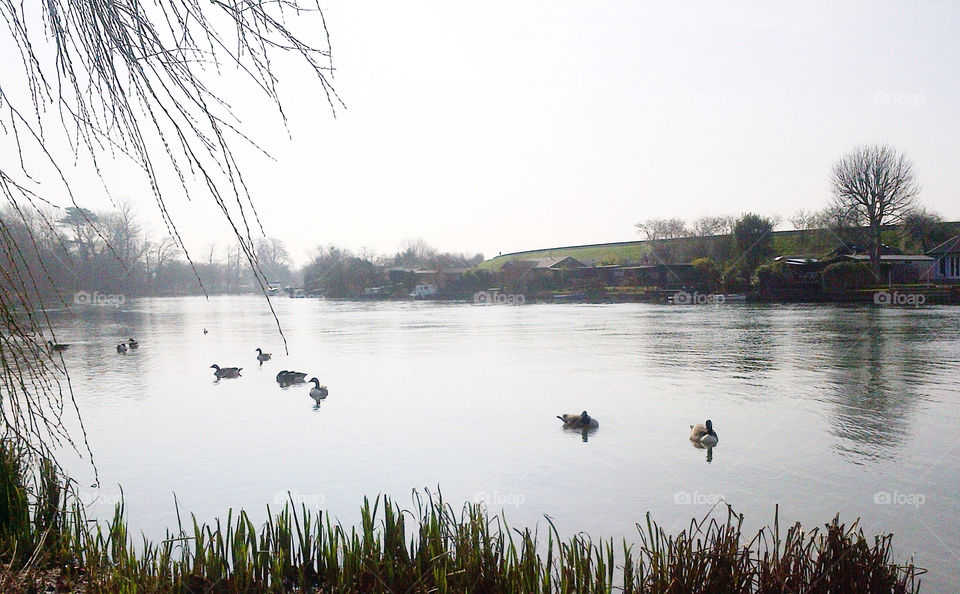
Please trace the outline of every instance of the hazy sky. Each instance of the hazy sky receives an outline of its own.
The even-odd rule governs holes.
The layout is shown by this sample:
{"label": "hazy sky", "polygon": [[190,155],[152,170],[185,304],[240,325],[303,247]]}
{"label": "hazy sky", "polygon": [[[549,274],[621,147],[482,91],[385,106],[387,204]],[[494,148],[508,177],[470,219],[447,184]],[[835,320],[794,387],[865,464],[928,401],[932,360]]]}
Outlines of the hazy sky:
{"label": "hazy sky", "polygon": [[[884,142],[903,150],[917,165],[924,205],[951,219],[960,219],[957,173],[960,169],[960,3],[777,3],[499,2],[366,2],[324,1],[337,71],[333,82],[347,106],[333,118],[318,87],[299,70],[280,63],[281,87],[293,139],[277,128],[281,120],[241,94],[230,98],[245,127],[277,159],[273,162],[244,151],[245,172],[267,233],[284,239],[299,264],[320,243],[394,253],[404,239],[420,237],[442,250],[485,254],[563,245],[637,239],[634,223],[650,218],[735,214],[747,211],[784,216],[826,205],[830,164],[857,144]],[[193,249],[229,236],[215,209],[201,201],[174,205],[182,232]],[[145,219],[155,215],[144,205]]]}

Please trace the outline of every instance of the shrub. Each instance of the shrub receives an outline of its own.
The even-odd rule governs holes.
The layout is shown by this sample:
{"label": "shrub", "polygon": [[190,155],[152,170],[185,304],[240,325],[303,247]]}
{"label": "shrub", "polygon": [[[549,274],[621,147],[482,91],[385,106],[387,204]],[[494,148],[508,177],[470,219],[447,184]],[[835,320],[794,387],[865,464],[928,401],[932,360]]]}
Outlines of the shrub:
{"label": "shrub", "polygon": [[868,265],[855,262],[836,262],[826,267],[823,271],[822,276],[824,287],[829,290],[841,291],[846,290],[860,290],[869,288],[877,285],[877,280]]}

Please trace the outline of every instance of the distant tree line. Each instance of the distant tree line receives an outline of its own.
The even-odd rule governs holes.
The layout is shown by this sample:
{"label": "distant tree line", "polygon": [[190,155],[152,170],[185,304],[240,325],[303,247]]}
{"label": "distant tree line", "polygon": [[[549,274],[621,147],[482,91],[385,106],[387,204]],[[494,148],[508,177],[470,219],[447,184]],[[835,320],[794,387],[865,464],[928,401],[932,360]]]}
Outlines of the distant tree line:
{"label": "distant tree line", "polygon": [[[240,246],[208,246],[202,254],[191,253],[194,266],[190,265],[174,238],[168,235],[153,237],[139,222],[131,204],[123,202],[112,210],[95,211],[79,207],[70,207],[60,211],[46,210],[23,210],[10,207],[0,211],[0,286],[9,292],[24,289],[26,294],[54,297],[58,293],[66,299],[71,293],[82,291],[139,296],[180,295],[230,293],[261,290]],[[260,238],[253,244],[263,274],[268,281],[287,284],[294,280],[289,254],[281,241],[274,238]]]}
{"label": "distant tree line", "polygon": [[440,252],[421,239],[406,242],[398,252],[392,255],[379,255],[369,250],[361,250],[360,254],[338,246],[319,247],[312,259],[302,270],[303,288],[311,292],[318,292],[330,297],[351,297],[363,293],[364,289],[382,287],[388,290],[392,284],[399,284],[395,277],[391,279],[390,270],[410,271],[417,270],[431,270],[440,273],[454,269],[472,268],[484,260],[483,255],[479,253],[471,255],[460,253]]}

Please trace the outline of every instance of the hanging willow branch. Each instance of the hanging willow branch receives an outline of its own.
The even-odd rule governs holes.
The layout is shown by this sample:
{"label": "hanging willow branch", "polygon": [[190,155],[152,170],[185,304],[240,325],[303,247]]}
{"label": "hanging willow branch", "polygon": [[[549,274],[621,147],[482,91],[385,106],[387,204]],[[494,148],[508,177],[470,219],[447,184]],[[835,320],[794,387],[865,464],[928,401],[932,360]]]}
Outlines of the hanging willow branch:
{"label": "hanging willow branch", "polygon": [[[148,184],[164,225],[194,267],[165,202],[170,195],[200,193],[215,201],[236,237],[264,292],[267,286],[254,250],[254,236],[265,234],[232,148],[238,141],[260,149],[244,135],[226,97],[214,90],[225,73],[238,73],[274,105],[286,126],[273,66],[276,56],[294,55],[316,78],[332,112],[342,104],[331,84],[333,71],[329,36],[321,8],[298,0],[42,0],[34,2],[0,1],[0,13],[9,39],[0,38],[6,64],[0,72],[0,128],[5,148],[0,154],[0,189],[10,211],[25,219],[37,215],[48,223],[40,208],[55,207],[60,196],[79,209],[70,179],[73,166],[89,163],[109,196],[110,181],[106,173],[115,162],[132,164]],[[53,332],[43,313],[43,292],[38,288],[37,269],[20,254],[19,237],[4,223],[0,231],[0,317],[2,374],[0,404],[6,434],[27,439],[43,451],[62,440],[71,442],[61,421],[70,381],[58,357],[43,350],[43,332]],[[310,38],[319,37],[320,46],[311,45],[291,29],[301,26]],[[50,190],[52,176],[58,190]]]}

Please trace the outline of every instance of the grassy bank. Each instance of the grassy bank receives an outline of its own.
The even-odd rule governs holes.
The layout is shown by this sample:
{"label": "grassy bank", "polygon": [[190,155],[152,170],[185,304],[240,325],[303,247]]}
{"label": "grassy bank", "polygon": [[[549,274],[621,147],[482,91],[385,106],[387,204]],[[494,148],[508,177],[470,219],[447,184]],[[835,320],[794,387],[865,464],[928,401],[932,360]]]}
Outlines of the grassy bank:
{"label": "grassy bank", "polygon": [[[639,263],[645,258],[660,261],[652,256],[654,243],[658,243],[665,263],[677,263],[690,262],[701,257],[711,257],[718,261],[740,256],[734,249],[732,235],[718,235],[705,237],[688,237],[672,239],[663,239],[653,242],[644,240],[559,247],[508,253],[484,261],[477,267],[485,270],[498,271],[507,261],[541,258],[558,258],[571,257],[587,264],[606,263]],[[770,235],[772,256],[794,254],[825,254],[836,248],[841,240],[835,233],[820,229],[773,231]],[[884,243],[901,247],[908,253],[916,252],[902,245],[901,233],[896,227],[884,228]],[[939,235],[945,239],[960,232],[960,221],[939,223]],[[927,247],[934,247],[932,242]]]}
{"label": "grassy bank", "polygon": [[416,494],[410,510],[385,497],[363,502],[361,526],[345,528],[323,512],[287,504],[280,510],[268,510],[268,521],[257,527],[243,510],[207,525],[191,520],[156,544],[130,536],[121,503],[110,522],[91,524],[48,462],[33,472],[16,446],[0,442],[0,592],[70,591],[116,592],[610,592],[918,592],[917,568],[895,565],[891,552],[892,536],[865,537],[855,524],[847,528],[836,519],[822,528],[805,531],[797,524],[782,532],[777,521],[750,538],[741,532],[742,518],[726,508],[725,518],[696,521],[677,535],[666,534],[649,516],[639,525],[636,545],[593,539],[583,534],[563,540],[550,520],[539,531],[511,528],[503,516],[489,514],[483,507],[467,504],[457,510],[437,496]]}

